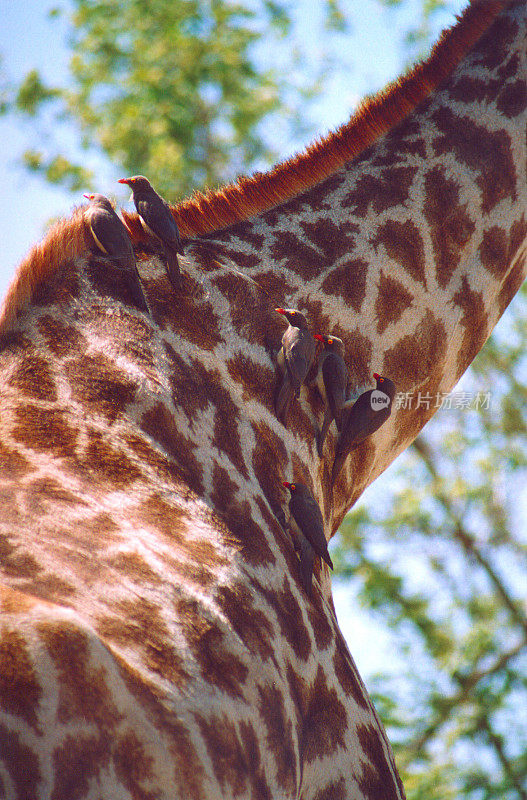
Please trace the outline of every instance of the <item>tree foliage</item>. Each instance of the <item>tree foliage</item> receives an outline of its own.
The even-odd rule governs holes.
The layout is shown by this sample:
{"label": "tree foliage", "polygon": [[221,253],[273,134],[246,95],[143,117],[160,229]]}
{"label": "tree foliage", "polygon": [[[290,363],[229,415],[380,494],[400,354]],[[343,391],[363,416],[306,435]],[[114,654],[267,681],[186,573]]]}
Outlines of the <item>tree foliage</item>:
{"label": "tree foliage", "polygon": [[[302,108],[316,89],[316,80],[293,82],[292,74],[301,75],[310,55],[299,47],[289,49],[286,69],[261,68],[254,59],[254,48],[265,29],[270,46],[289,35],[292,19],[288,2],[275,0],[240,0],[231,4],[218,0],[74,0],[71,18],[71,61],[66,84],[60,87],[48,86],[37,70],[31,70],[20,85],[14,88],[5,110],[19,112],[42,124],[45,117],[55,125],[71,122],[78,128],[81,147],[86,151],[97,147],[127,174],[144,172],[169,200],[197,189],[229,180],[241,172],[271,162],[276,155],[262,136],[262,122],[278,112],[287,122],[290,137],[302,129]],[[62,153],[58,142],[54,150],[40,147],[27,150],[23,157],[27,168],[74,191],[91,186],[94,178],[83,159]],[[325,0],[326,23],[335,30],[345,26],[345,20],[335,0]]]}

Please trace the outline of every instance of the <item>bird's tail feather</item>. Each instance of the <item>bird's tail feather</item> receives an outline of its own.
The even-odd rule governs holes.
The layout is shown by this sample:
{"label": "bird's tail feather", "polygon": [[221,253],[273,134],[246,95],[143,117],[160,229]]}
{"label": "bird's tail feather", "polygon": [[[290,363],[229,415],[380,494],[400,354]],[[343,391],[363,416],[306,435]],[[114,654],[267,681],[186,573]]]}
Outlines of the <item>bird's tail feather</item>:
{"label": "bird's tail feather", "polygon": [[169,247],[165,247],[165,252],[168,276],[175,290],[179,290],[181,287],[181,277],[177,255],[176,251]]}

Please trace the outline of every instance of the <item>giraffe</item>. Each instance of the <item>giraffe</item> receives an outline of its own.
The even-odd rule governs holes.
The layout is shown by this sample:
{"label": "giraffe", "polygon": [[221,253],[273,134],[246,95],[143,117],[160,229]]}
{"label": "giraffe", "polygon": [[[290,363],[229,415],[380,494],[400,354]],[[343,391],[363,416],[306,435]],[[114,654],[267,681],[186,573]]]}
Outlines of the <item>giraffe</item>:
{"label": "giraffe", "polygon": [[473,3],[423,64],[366,105],[340,130],[274,170],[182,204],[173,210],[186,250],[181,262],[184,289],[176,297],[154,242],[146,239],[136,215],[126,215],[151,316],[141,313],[112,263],[87,248],[82,208],[57,224],[19,267],[3,304],[0,330],[0,797],[21,800],[287,798],[302,800],[393,800],[405,797],[386,735],[337,625],[327,566],[316,563],[311,597],[302,589],[299,564],[282,521],[287,499],[281,481],[301,480],[311,488],[322,510],[328,539],[361,493],[413,439],[434,412],[433,403],[399,407],[377,433],[351,454],[331,493],[330,478],[336,435],[332,426],[319,459],[314,433],[324,414],[317,386],[304,387],[286,428],[274,416],[275,357],[284,330],[272,309],[277,306],[300,308],[316,330],[342,338],[352,391],[370,381],[374,370],[393,379],[399,391],[431,396],[449,390],[474,358],[524,278],[526,231],[527,7],[522,0]]}

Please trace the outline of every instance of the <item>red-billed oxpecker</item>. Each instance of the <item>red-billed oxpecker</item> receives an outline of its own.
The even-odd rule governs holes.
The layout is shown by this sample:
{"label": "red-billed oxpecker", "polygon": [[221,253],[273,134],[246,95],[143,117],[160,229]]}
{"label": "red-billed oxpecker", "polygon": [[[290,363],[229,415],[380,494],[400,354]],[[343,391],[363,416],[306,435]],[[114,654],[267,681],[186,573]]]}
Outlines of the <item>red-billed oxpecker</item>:
{"label": "red-billed oxpecker", "polygon": [[132,191],[133,200],[143,228],[147,234],[161,242],[164,250],[168,275],[173,286],[177,291],[181,286],[181,278],[177,254],[184,252],[180,241],[178,228],[169,205],[153,188],[146,177],[140,175],[121,179],[119,183],[129,185]]}
{"label": "red-billed oxpecker", "polygon": [[282,337],[282,346],[277,355],[277,362],[280,373],[280,381],[275,400],[275,409],[278,419],[286,426],[287,414],[293,396],[299,396],[301,386],[304,382],[313,363],[315,352],[315,342],[305,317],[300,311],[293,309],[275,308],[276,312],[286,317],[289,323],[288,327]]}
{"label": "red-billed oxpecker", "polygon": [[150,313],[145,299],[141,284],[131,241],[127,230],[108,199],[100,193],[82,195],[90,200],[90,204],[84,212],[84,219],[90,231],[93,242],[96,248],[111,259],[122,271],[135,303],[140,310]]}
{"label": "red-billed oxpecker", "polygon": [[295,548],[300,554],[300,564],[302,583],[307,593],[311,593],[313,565],[315,555],[321,557],[333,570],[333,564],[329,553],[324,531],[323,517],[319,507],[313,495],[307,486],[299,482],[291,483],[284,480],[283,484],[291,493],[289,504],[290,515],[289,524],[294,540]]}
{"label": "red-billed oxpecker", "polygon": [[348,455],[370,436],[380,428],[385,421],[389,418],[396,389],[395,385],[390,379],[374,373],[376,388],[362,393],[348,410],[344,411],[343,426],[337,441],[334,461],[332,470],[331,483],[333,487],[336,480]]}
{"label": "red-billed oxpecker", "polygon": [[344,342],[339,338],[334,336],[315,334],[314,339],[320,341],[323,345],[323,349],[318,359],[318,369],[316,382],[325,404],[325,413],[322,427],[317,437],[317,449],[319,457],[322,457],[323,446],[328,429],[334,418],[338,432],[342,430],[343,411],[346,400],[346,395],[348,380],[348,374],[346,365],[344,361]]}

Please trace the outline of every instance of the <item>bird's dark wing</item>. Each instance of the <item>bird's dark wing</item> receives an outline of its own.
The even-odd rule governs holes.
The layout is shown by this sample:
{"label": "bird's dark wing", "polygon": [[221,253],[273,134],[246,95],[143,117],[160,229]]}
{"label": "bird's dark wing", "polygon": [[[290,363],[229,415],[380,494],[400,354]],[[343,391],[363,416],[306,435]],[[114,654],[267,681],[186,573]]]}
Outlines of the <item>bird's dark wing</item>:
{"label": "bird's dark wing", "polygon": [[346,392],[348,377],[346,365],[343,359],[338,355],[334,353],[328,353],[322,364],[322,373],[326,394],[332,415],[337,421],[337,427],[341,428],[340,423],[342,413],[342,409],[346,399]]}
{"label": "bird's dark wing", "polygon": [[97,244],[107,254],[111,257],[119,259],[124,267],[135,268],[135,260],[132,245],[127,232],[117,215],[102,208],[94,206],[88,210],[87,217],[89,224]]}
{"label": "bird's dark wing", "polygon": [[172,247],[178,252],[183,252],[181,246],[178,229],[170,209],[167,203],[153,191],[145,198],[138,198],[136,202],[136,208],[139,214],[150,229],[156,235],[165,243]]}
{"label": "bird's dark wing", "polygon": [[291,378],[291,382],[295,390],[298,390],[306,377],[313,361],[315,350],[314,338],[310,332],[290,325],[282,337],[282,342],[286,365]]}
{"label": "bird's dark wing", "polygon": [[333,568],[332,562],[327,549],[327,542],[324,533],[324,527],[322,515],[319,507],[314,498],[306,495],[293,495],[290,502],[290,510],[299,528],[311,544],[316,553],[321,557]]}

